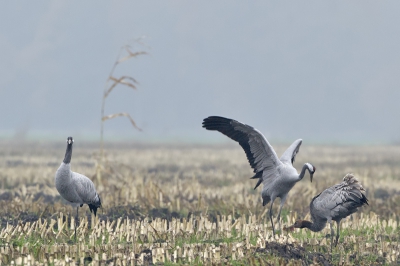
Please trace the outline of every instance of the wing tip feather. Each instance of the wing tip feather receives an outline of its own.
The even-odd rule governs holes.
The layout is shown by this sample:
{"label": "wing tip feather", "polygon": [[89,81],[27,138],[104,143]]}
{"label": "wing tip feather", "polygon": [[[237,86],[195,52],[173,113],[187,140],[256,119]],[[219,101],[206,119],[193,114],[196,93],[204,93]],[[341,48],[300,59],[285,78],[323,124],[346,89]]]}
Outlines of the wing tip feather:
{"label": "wing tip feather", "polygon": [[210,116],[206,118],[204,118],[202,123],[202,127],[207,129],[210,130],[217,130],[225,126],[231,126],[230,122],[233,120],[228,118],[217,116]]}

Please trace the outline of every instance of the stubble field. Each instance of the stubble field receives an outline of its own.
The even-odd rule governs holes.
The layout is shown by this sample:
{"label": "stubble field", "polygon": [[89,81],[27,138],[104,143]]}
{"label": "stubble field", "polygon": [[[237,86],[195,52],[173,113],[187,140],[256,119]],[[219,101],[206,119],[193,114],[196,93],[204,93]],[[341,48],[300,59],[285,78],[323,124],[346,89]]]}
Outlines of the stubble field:
{"label": "stubble field", "polygon": [[[86,175],[93,180],[102,200],[103,208],[99,209],[97,219],[91,215],[87,205],[79,209],[78,240],[74,243],[74,210],[59,197],[54,184],[54,175],[64,156],[66,143],[1,143],[0,164],[0,265],[29,265],[150,265],[154,264],[181,265],[222,264],[245,265],[400,265],[400,232],[399,228],[400,202],[400,146],[311,146],[303,143],[294,165],[299,171],[306,161],[318,167],[311,184],[308,175],[292,189],[282,212],[282,226],[289,226],[298,218],[309,218],[308,210],[310,199],[326,188],[342,181],[343,176],[349,172],[353,172],[366,190],[370,205],[362,208],[360,212],[342,221],[341,234],[338,246],[330,253],[329,227],[318,233],[298,229],[289,233],[284,231],[273,238],[266,208],[262,206],[260,194],[262,186],[253,191],[256,180],[250,180],[252,172],[242,149],[236,144],[215,146],[195,145],[157,145],[107,144],[105,164],[98,164],[98,146],[77,142],[73,145],[72,170]],[[279,156],[286,147],[274,145]],[[279,200],[274,205],[274,217],[276,217]],[[101,168],[101,179],[95,174]]]}

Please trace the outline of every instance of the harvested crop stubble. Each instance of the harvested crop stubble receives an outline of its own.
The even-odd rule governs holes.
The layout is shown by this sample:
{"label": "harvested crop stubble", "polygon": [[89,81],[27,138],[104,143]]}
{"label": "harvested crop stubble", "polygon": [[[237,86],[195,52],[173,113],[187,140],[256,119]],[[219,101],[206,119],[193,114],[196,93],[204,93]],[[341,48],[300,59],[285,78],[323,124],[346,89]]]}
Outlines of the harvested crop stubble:
{"label": "harvested crop stubble", "polygon": [[[342,222],[340,243],[331,256],[328,252],[330,244],[329,227],[318,233],[297,230],[290,234],[284,233],[273,240],[270,225],[265,216],[267,209],[262,207],[260,190],[254,191],[254,180],[250,180],[252,173],[241,147],[231,146],[147,146],[116,144],[108,147],[106,163],[103,167],[102,182],[96,186],[104,204],[104,209],[99,210],[98,220],[91,216],[86,205],[79,210],[83,216],[77,229],[79,240],[77,244],[73,243],[74,223],[71,206],[64,205],[54,186],[54,175],[64,155],[64,144],[18,144],[3,143],[0,155],[0,222],[0,260],[1,264],[52,263],[59,265],[80,262],[120,263],[125,262],[139,264],[164,263],[175,264],[222,263],[239,265],[284,264],[298,265],[311,264],[399,264],[399,233],[400,191],[396,189],[400,184],[400,147],[351,147],[303,146],[294,165],[299,168],[306,158],[318,167],[313,183],[303,180],[294,187],[282,212],[283,226],[291,225],[297,217],[307,218],[308,206],[311,199],[325,188],[339,182],[347,172],[353,172],[367,190],[370,205]],[[74,170],[93,178],[97,162],[96,146],[78,144],[82,146],[75,151],[72,163]],[[276,148],[278,154],[283,153],[284,145]]]}
{"label": "harvested crop stubble", "polygon": [[[262,260],[270,257],[288,262],[292,260],[293,266],[305,261],[311,263],[315,260],[319,263],[328,263],[328,257],[326,251],[329,240],[322,235],[315,234],[311,239],[305,231],[300,231],[294,234],[283,234],[273,238],[268,224],[258,223],[256,215],[234,219],[230,216],[218,216],[216,221],[211,221],[205,216],[169,220],[157,218],[151,221],[146,218],[141,221],[121,218],[113,221],[102,221],[93,218],[90,223],[86,216],[81,222],[77,229],[78,239],[77,245],[70,240],[74,234],[74,222],[69,222],[65,220],[62,212],[54,219],[32,222],[22,223],[15,226],[7,226],[1,230],[0,235],[4,245],[0,248],[0,258],[3,263],[28,263],[40,262],[46,264],[53,263],[57,265],[61,263],[77,261],[83,263],[85,259],[100,262],[114,261],[118,264],[124,261],[143,265],[146,261],[154,263],[193,263],[197,261],[205,263],[229,263],[250,260],[255,257]],[[387,262],[396,263],[399,259],[400,241],[385,241],[378,232],[384,232],[389,227],[397,227],[396,220],[382,221],[376,215],[372,214],[366,217],[356,217],[351,221],[343,222],[342,230],[347,231],[356,226],[359,230],[376,230],[370,237],[376,241],[370,242],[361,241],[365,236],[348,235],[344,237],[344,244],[339,246],[339,260],[350,262],[352,254],[346,254],[346,250],[358,251],[364,257],[378,255]],[[395,237],[395,234],[386,234],[386,237]],[[294,222],[294,217],[289,217],[290,222]],[[19,241],[26,242],[18,246]]]}

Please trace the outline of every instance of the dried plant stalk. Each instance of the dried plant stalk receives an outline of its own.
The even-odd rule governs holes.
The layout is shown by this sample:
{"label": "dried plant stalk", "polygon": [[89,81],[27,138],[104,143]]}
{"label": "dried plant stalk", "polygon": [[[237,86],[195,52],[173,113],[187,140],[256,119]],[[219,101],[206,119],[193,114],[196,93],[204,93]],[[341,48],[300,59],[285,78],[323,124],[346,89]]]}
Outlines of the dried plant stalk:
{"label": "dried plant stalk", "polygon": [[[141,130],[136,124],[132,117],[129,113],[120,113],[108,115],[105,115],[105,103],[108,96],[118,85],[123,85],[131,88],[136,90],[137,88],[135,84],[139,84],[133,77],[126,75],[117,78],[114,76],[114,72],[117,66],[121,63],[128,60],[147,53],[143,51],[136,52],[132,52],[130,46],[127,45],[122,47],[112,68],[106,82],[102,100],[101,115],[100,143],[100,159],[96,169],[96,176],[99,183],[101,183],[101,173],[104,163],[104,122],[117,117],[124,116],[128,118],[135,129]],[[124,50],[128,54],[124,56],[121,55]],[[112,82],[111,86],[108,82]]]}
{"label": "dried plant stalk", "polygon": [[140,131],[143,130],[137,126],[135,122],[132,118],[128,113],[115,113],[117,114],[113,114],[105,116],[102,119],[102,121],[104,121],[118,117],[122,116],[127,117],[130,121],[132,125]]}
{"label": "dried plant stalk", "polygon": [[143,55],[148,54],[146,52],[142,51],[137,52],[133,52],[131,51],[129,46],[124,46],[126,47],[123,47],[128,54],[127,56],[121,58],[116,62],[121,63],[125,61],[134,57],[136,57],[140,55]]}
{"label": "dried plant stalk", "polygon": [[[114,82],[105,93],[104,96],[105,99],[113,89],[119,84],[127,86],[132,88],[136,90],[137,88],[134,84],[134,83],[138,84],[138,82],[133,78],[129,76],[123,76],[118,79],[114,77],[113,78],[112,76],[108,79],[114,81]],[[130,80],[131,82],[128,81]]]}

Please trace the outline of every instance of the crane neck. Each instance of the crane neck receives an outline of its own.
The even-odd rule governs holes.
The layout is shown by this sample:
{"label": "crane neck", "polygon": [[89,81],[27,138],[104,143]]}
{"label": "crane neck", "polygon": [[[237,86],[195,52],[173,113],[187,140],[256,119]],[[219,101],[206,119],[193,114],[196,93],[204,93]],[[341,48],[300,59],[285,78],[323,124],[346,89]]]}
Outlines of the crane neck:
{"label": "crane neck", "polygon": [[302,221],[302,226],[299,228],[307,228],[312,231],[314,232],[318,232],[322,230],[325,227],[326,223],[326,219],[325,221],[313,222],[305,220]]}
{"label": "crane neck", "polygon": [[67,147],[65,155],[63,162],[66,164],[69,164],[71,162],[72,152],[72,143],[68,144],[67,143]]}
{"label": "crane neck", "polygon": [[301,171],[299,175],[299,180],[302,180],[305,174],[306,170],[309,170],[308,166],[306,165],[308,164],[304,164]]}

